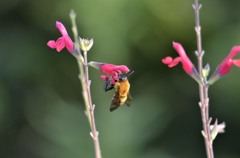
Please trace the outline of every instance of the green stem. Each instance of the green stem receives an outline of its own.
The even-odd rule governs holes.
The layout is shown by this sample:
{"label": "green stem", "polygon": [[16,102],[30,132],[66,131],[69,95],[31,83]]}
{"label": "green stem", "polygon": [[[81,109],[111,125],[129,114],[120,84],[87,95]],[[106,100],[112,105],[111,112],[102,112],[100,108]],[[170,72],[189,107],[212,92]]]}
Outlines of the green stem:
{"label": "green stem", "polygon": [[84,71],[83,64],[82,62],[78,60],[79,72],[79,78],[81,83],[82,89],[82,93],[84,101],[85,108],[86,112],[86,115],[88,119],[90,125],[91,127],[91,119],[90,115],[89,104],[87,94],[87,90],[85,84],[85,80],[84,75],[85,77]]}

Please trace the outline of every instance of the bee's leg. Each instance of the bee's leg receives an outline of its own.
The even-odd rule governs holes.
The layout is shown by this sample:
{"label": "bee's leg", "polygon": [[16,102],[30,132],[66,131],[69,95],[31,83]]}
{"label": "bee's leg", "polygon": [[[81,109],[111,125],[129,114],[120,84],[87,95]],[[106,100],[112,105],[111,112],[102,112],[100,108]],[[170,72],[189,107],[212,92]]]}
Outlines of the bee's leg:
{"label": "bee's leg", "polygon": [[111,82],[109,78],[106,79],[103,89],[104,87],[105,92],[110,90],[114,88],[114,84],[111,84]]}
{"label": "bee's leg", "polygon": [[105,92],[113,89],[114,87],[113,83],[112,85],[111,83],[110,85],[105,83],[104,86],[104,88]]}

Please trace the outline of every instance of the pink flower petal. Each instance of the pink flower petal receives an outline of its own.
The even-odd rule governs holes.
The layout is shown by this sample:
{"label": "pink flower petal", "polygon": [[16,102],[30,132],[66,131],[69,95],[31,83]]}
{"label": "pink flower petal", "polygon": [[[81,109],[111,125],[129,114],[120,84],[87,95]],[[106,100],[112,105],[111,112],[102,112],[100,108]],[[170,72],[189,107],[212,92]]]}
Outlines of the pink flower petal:
{"label": "pink flower petal", "polygon": [[108,80],[106,79],[110,77],[103,75],[102,75],[101,74],[100,78],[105,81],[106,80]]}
{"label": "pink flower petal", "polygon": [[169,65],[167,66],[171,68],[175,66],[180,62],[181,62],[181,57],[177,57],[173,59],[171,63],[167,64]]}
{"label": "pink flower petal", "polygon": [[56,47],[56,42],[54,40],[50,40],[47,44],[50,48],[55,49]]}
{"label": "pink flower petal", "polygon": [[113,79],[117,81],[119,81],[119,75],[121,72],[120,71],[118,72],[115,71],[112,76]]}
{"label": "pink flower petal", "polygon": [[231,50],[227,58],[227,59],[231,59],[239,53],[240,53],[240,46],[234,46]]}
{"label": "pink flower petal", "polygon": [[[111,84],[115,84],[115,80],[116,80],[115,78],[111,76],[101,75],[100,78],[105,81],[110,78],[111,82]],[[119,80],[117,80],[117,81],[118,81]]]}
{"label": "pink flower petal", "polygon": [[57,39],[56,44],[56,49],[59,53],[65,46],[65,41],[63,37],[61,37]]}
{"label": "pink flower petal", "polygon": [[69,36],[68,35],[67,31],[64,25],[60,22],[56,21],[56,26],[62,35],[63,36],[67,36],[65,35]]}
{"label": "pink flower petal", "polygon": [[168,56],[162,59],[162,61],[163,63],[168,65],[169,64],[172,62],[172,57]]}
{"label": "pink flower petal", "polygon": [[70,37],[67,35],[68,36],[64,36],[65,44],[66,48],[69,52],[73,52],[74,50],[74,44]]}
{"label": "pink flower petal", "polygon": [[104,64],[99,67],[100,71],[101,71],[106,74],[111,75],[113,75],[118,66],[117,65],[109,64]]}
{"label": "pink flower petal", "polygon": [[232,60],[232,61],[235,66],[240,67],[240,59],[236,59]]}
{"label": "pink flower petal", "polygon": [[218,73],[221,77],[222,76],[226,74],[229,73],[229,72],[231,69],[233,62],[232,64],[231,60],[225,60],[219,65],[218,69]]}
{"label": "pink flower petal", "polygon": [[194,69],[194,67],[191,61],[186,54],[185,50],[184,49],[180,43],[174,42],[173,41],[173,46],[174,48],[178,53],[181,58],[181,62],[184,70],[187,74],[192,74]]}
{"label": "pink flower petal", "polygon": [[124,65],[119,65],[121,66],[117,66],[115,70],[119,70],[118,71],[126,73],[130,71],[128,67]]}
{"label": "pink flower petal", "polygon": [[240,54],[240,46],[234,46],[231,50],[229,54],[220,64],[217,69],[217,73],[221,76],[225,75],[230,72],[232,65],[233,64],[237,66],[239,65],[239,61],[238,61],[235,59],[232,58],[235,57],[239,52]]}
{"label": "pink flower petal", "polygon": [[[113,78],[111,78],[111,84],[115,84],[115,79]],[[119,79],[116,80],[119,81]]]}
{"label": "pink flower petal", "polygon": [[172,43],[174,48],[178,53],[180,56],[186,56],[186,53],[184,49],[180,43],[174,42]]}

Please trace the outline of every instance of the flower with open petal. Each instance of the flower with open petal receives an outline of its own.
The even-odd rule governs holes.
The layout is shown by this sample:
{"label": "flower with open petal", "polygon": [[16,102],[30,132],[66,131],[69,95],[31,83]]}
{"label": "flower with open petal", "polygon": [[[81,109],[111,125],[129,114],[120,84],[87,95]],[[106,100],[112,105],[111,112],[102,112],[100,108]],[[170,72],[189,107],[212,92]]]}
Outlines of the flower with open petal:
{"label": "flower with open petal", "polygon": [[217,73],[221,76],[225,75],[225,74],[229,73],[229,72],[234,64],[235,66],[240,67],[240,59],[233,59],[239,52],[240,54],[240,46],[236,46],[232,48],[229,54],[221,63],[218,67],[217,69]]}
{"label": "flower with open petal", "polygon": [[173,59],[172,57],[168,56],[163,59],[162,60],[163,63],[167,65],[171,68],[175,66],[180,62],[182,63],[182,66],[184,70],[186,73],[191,75],[193,72],[195,68],[194,67],[194,66],[191,61],[186,54],[185,50],[184,49],[180,43],[174,42],[173,41],[173,46],[175,50],[176,50],[179,55],[179,56]]}
{"label": "flower with open petal", "polygon": [[185,72],[193,78],[198,82],[202,81],[201,80],[201,79],[198,72],[197,71],[191,61],[186,54],[185,50],[184,49],[180,43],[174,42],[173,41],[173,46],[175,50],[176,50],[179,55],[179,56],[173,59],[172,57],[168,56],[162,59],[162,62],[167,65],[171,68],[175,66],[179,63],[181,62],[183,68]]}
{"label": "flower with open petal", "polygon": [[63,37],[58,38],[55,42],[54,40],[50,40],[47,44],[50,48],[55,49],[59,52],[65,47],[66,47],[66,48],[71,54],[74,50],[74,44],[70,37],[69,36],[66,29],[62,23],[57,21],[56,24],[57,29],[59,30],[62,36]]}
{"label": "flower with open petal", "polygon": [[229,54],[220,64],[217,68],[215,72],[209,80],[210,85],[211,84],[213,83],[221,77],[225,75],[230,72],[231,69],[233,65],[238,66],[236,67],[240,67],[240,59],[233,59],[239,52],[240,54],[240,46],[234,46],[231,50]]}

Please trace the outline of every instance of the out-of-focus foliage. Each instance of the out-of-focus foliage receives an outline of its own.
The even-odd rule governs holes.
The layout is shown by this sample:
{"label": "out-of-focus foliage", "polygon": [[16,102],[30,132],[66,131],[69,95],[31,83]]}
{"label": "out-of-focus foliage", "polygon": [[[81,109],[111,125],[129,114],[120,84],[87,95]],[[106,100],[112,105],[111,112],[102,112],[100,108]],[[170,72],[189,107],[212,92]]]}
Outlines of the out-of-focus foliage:
{"label": "out-of-focus foliage", "polygon": [[[69,15],[70,10],[74,9],[77,14],[77,22],[81,38],[94,38],[94,45],[89,54],[88,60],[127,65],[136,72],[129,78],[133,99],[131,108],[123,107],[110,114],[109,109],[112,92],[105,93],[102,88],[103,84],[99,77],[100,72],[90,68],[91,86],[93,101],[96,105],[96,113],[97,127],[100,133],[100,140],[103,157],[108,158],[155,158],[159,157],[170,158],[201,158],[205,156],[204,144],[200,131],[202,126],[198,104],[198,86],[180,67],[169,69],[161,63],[161,59],[167,55],[177,56],[171,45],[171,41],[178,41],[183,45],[191,59],[196,63],[194,52],[196,48],[196,41],[194,29],[194,13],[192,9],[193,0],[180,1],[176,0],[83,0],[44,0],[40,1],[26,0],[0,0],[0,126],[0,158],[89,158],[93,157],[93,144],[89,134],[89,126],[85,116],[80,84],[78,78],[78,70],[76,61],[66,50],[60,53],[50,49],[46,46],[47,41],[58,37],[59,33],[55,27],[55,20],[63,22],[72,36]],[[203,5],[201,12],[201,18],[203,45],[205,52],[204,63],[209,63],[213,72],[217,65],[228,53],[233,45],[240,45],[240,17],[238,12],[240,5],[240,1],[232,0],[199,0]],[[214,144],[216,157],[221,158],[236,158],[240,156],[239,145],[240,121],[239,116],[240,110],[238,92],[240,88],[240,70],[234,67],[230,74],[225,77],[210,88],[210,111],[213,118],[217,117],[220,122],[225,121],[227,125],[226,133],[217,137]]]}

